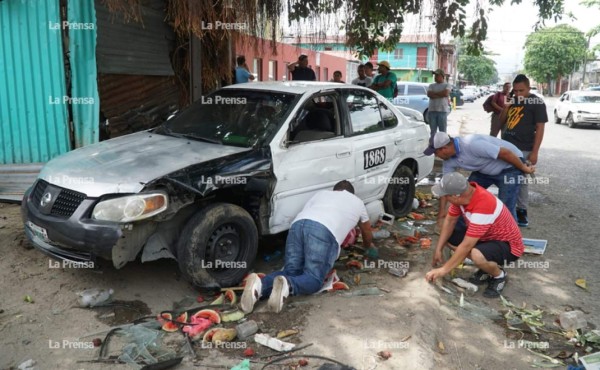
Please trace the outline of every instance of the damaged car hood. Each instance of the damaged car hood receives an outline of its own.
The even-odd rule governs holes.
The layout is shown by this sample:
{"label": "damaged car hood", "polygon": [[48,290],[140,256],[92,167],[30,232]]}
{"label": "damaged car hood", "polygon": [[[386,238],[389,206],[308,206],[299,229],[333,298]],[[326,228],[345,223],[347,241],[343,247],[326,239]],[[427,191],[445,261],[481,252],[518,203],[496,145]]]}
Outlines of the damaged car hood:
{"label": "damaged car hood", "polygon": [[40,173],[39,178],[58,186],[84,193],[89,197],[97,197],[105,194],[116,193],[136,193],[142,190],[146,183],[183,168],[229,155],[250,151],[250,148],[235,147],[156,134],[148,132],[140,132],[80,148],[54,159],[47,163]]}

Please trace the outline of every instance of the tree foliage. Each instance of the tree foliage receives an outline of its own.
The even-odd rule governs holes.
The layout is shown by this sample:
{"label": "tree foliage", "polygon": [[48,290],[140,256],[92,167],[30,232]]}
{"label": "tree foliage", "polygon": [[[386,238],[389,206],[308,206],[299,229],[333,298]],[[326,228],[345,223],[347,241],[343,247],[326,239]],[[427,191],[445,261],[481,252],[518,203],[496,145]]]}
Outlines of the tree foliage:
{"label": "tree foliage", "polygon": [[546,81],[570,74],[580,66],[583,62],[584,57],[587,51],[587,42],[582,31],[572,26],[564,24],[553,27],[542,29],[531,34],[527,38],[525,45],[525,55],[524,66],[528,75],[539,81]]}
{"label": "tree foliage", "polygon": [[478,85],[488,85],[496,82],[498,78],[498,73],[493,60],[485,56],[480,55],[478,56],[466,55],[462,54],[459,58],[457,67],[463,79],[467,80],[473,84]]}

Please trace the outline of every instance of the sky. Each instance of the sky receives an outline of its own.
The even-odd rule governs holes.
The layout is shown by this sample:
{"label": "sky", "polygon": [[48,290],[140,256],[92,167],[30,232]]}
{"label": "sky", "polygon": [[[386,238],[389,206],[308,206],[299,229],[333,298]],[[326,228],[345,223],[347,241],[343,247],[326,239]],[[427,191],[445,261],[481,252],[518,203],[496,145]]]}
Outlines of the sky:
{"label": "sky", "polygon": [[[500,78],[506,81],[509,74],[523,67],[524,53],[524,46],[527,35],[533,32],[534,25],[537,21],[537,9],[533,4],[533,0],[523,0],[522,4],[516,5],[506,4],[499,8],[495,8],[489,15],[488,22],[488,37],[484,44],[485,48],[498,54],[491,57],[495,62]],[[600,24],[600,9],[589,8],[579,4],[580,0],[565,0],[565,12],[570,12],[578,19],[572,20],[565,16],[557,22],[547,21],[545,26],[552,26],[563,23],[569,24],[586,33],[596,25]],[[600,43],[600,36],[596,36],[590,40],[590,48]],[[505,0],[505,3],[510,3],[510,0]]]}

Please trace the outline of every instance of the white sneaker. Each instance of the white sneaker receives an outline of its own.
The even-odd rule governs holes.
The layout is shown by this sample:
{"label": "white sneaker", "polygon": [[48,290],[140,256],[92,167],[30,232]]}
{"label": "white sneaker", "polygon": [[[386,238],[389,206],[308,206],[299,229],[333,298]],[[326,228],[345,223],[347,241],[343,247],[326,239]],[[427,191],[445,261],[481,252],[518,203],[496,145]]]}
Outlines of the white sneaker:
{"label": "white sneaker", "polygon": [[281,312],[283,305],[284,298],[287,298],[289,295],[289,285],[286,278],[283,276],[277,276],[274,280],[272,291],[268,301],[268,306],[271,311],[277,313]]}
{"label": "white sneaker", "polygon": [[255,304],[261,296],[262,282],[260,278],[256,273],[252,273],[247,277],[246,282],[241,299],[241,308],[243,312],[247,314],[252,312]]}

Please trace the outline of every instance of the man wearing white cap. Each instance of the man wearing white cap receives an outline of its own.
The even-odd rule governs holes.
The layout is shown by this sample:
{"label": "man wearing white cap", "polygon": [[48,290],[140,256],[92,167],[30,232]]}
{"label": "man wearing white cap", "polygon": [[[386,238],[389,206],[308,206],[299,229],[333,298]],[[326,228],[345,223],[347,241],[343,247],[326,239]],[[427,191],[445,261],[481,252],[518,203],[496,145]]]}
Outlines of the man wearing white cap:
{"label": "man wearing white cap", "polygon": [[431,130],[431,135],[434,135],[438,130],[446,133],[447,127],[447,116],[450,112],[449,105],[449,96],[451,89],[451,85],[445,82],[445,74],[442,69],[438,69],[433,72],[435,83],[430,84],[428,88],[427,95],[430,98],[429,103],[427,120]]}
{"label": "man wearing white cap", "polygon": [[[430,142],[430,146],[424,151],[424,155],[435,155],[443,160],[443,174],[461,169],[472,171],[468,181],[474,181],[486,189],[492,185],[496,185],[499,190],[498,197],[507,207],[516,220],[516,205],[519,188],[519,177],[524,173],[529,174],[535,171],[534,166],[524,163],[522,152],[514,145],[506,141],[487,135],[472,134],[461,137],[451,138],[446,132],[437,132]],[[442,200],[440,204],[438,219],[444,218],[446,203]]]}
{"label": "man wearing white cap", "polygon": [[[451,203],[447,216],[442,227],[433,257],[432,267],[437,267],[441,262],[443,265],[428,272],[425,277],[427,281],[433,281],[448,274],[466,258],[470,258],[479,269],[469,280],[473,283],[479,285],[489,284],[482,295],[491,298],[498,297],[505,286],[507,278],[506,272],[500,267],[514,263],[525,252],[521,234],[516,222],[504,204],[497,198],[476,183],[467,181],[465,177],[457,172],[451,172],[444,175],[439,184],[432,186],[432,193]],[[443,264],[442,250],[446,246],[454,250],[452,257]],[[466,226],[458,223],[460,215],[464,218]]]}

